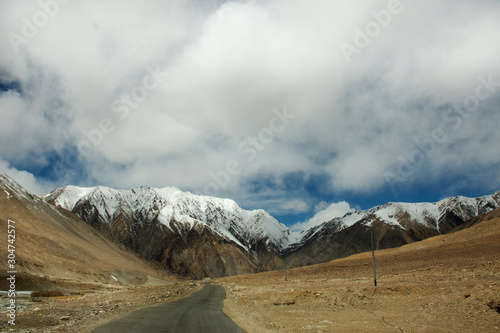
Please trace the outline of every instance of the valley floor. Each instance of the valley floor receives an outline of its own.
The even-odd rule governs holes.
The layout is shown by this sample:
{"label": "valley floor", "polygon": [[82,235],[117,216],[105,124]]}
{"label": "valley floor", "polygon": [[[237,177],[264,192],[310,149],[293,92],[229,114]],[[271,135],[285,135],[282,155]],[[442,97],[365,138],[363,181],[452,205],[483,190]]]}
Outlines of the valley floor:
{"label": "valley floor", "polygon": [[[224,312],[248,333],[257,332],[500,332],[500,219],[496,218],[452,234],[435,237],[395,249],[376,251],[378,286],[374,288],[370,253],[365,253],[319,265],[288,270],[286,282],[284,271],[221,278],[215,282],[225,287],[227,297],[224,303]],[[125,315],[134,310],[185,296],[198,288],[200,284],[187,281],[156,286],[98,289],[85,291],[82,296],[19,300],[15,332],[90,332],[97,327]],[[12,328],[2,321],[0,330],[8,332]]]}
{"label": "valley floor", "polygon": [[[63,332],[68,333],[72,332],[89,333],[99,326],[103,325],[111,321],[124,316],[132,311],[149,306],[168,301],[175,300],[188,295],[193,291],[198,289],[200,285],[187,282],[145,287],[130,287],[119,289],[109,287],[105,289],[101,288],[81,292],[77,295],[60,297],[24,298],[18,298],[18,306],[15,326],[8,325],[5,321],[0,322],[0,331],[21,333],[34,332]],[[6,316],[5,312],[1,314],[2,318]],[[4,297],[0,301],[4,303]]]}
{"label": "valley floor", "polygon": [[396,249],[376,251],[378,286],[374,287],[370,252],[324,264],[288,270],[286,282],[284,271],[224,278],[218,282],[226,288],[227,294],[224,310],[237,324],[248,332],[496,332],[500,332],[500,219],[483,222],[471,228],[449,235],[435,237]]}

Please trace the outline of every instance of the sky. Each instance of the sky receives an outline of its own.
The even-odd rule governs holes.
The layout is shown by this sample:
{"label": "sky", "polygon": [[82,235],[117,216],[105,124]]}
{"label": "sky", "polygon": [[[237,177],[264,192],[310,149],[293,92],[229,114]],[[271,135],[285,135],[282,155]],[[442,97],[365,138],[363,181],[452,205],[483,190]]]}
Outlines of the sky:
{"label": "sky", "polygon": [[500,190],[500,18],[499,0],[411,1],[254,0],[250,1],[183,0],[157,1],[58,0],[16,1],[0,0],[0,171],[8,174],[34,193],[42,194],[68,184],[87,186],[102,185],[120,189],[173,186],[198,194],[232,198],[245,209],[264,209],[294,230],[302,230],[354,210],[367,209],[390,201],[433,202],[453,195],[480,196]]}

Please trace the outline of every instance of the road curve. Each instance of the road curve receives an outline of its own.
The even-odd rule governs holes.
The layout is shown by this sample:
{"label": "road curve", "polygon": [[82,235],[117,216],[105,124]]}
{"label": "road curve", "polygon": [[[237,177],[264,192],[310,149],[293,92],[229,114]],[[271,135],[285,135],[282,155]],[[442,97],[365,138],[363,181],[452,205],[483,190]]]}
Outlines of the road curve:
{"label": "road curve", "polygon": [[132,312],[126,316],[95,329],[93,333],[123,333],[127,332],[140,333],[161,333],[172,332],[187,333],[216,332],[245,333],[231,319],[222,312],[222,303],[225,298],[225,289],[221,286],[207,284],[201,289],[184,298],[171,302],[149,307]]}

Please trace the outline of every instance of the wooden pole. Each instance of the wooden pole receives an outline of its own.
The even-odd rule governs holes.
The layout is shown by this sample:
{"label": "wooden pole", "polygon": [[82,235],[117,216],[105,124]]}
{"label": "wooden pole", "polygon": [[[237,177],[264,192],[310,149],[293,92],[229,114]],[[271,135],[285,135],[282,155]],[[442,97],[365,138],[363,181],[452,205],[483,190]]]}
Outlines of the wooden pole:
{"label": "wooden pole", "polygon": [[374,284],[375,288],[377,286],[376,269],[375,263],[374,248],[373,230],[371,230],[371,236],[372,254],[373,269],[374,279]]}

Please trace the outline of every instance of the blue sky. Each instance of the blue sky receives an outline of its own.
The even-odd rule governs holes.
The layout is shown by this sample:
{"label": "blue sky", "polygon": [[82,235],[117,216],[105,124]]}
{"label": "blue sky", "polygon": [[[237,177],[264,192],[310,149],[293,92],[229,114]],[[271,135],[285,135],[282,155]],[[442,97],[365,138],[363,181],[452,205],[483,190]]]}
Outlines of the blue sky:
{"label": "blue sky", "polygon": [[5,172],[38,195],[68,184],[85,186],[102,185],[124,189],[142,186],[175,186],[195,193],[231,198],[247,209],[264,208],[288,226],[304,229],[354,209],[366,209],[389,201],[432,202],[452,195],[479,196],[500,190],[500,68],[499,1],[480,1],[306,1],[292,0],[216,1],[177,0],[148,2],[148,6],[132,1],[64,1],[52,0],[13,2],[0,0],[0,172]]}

